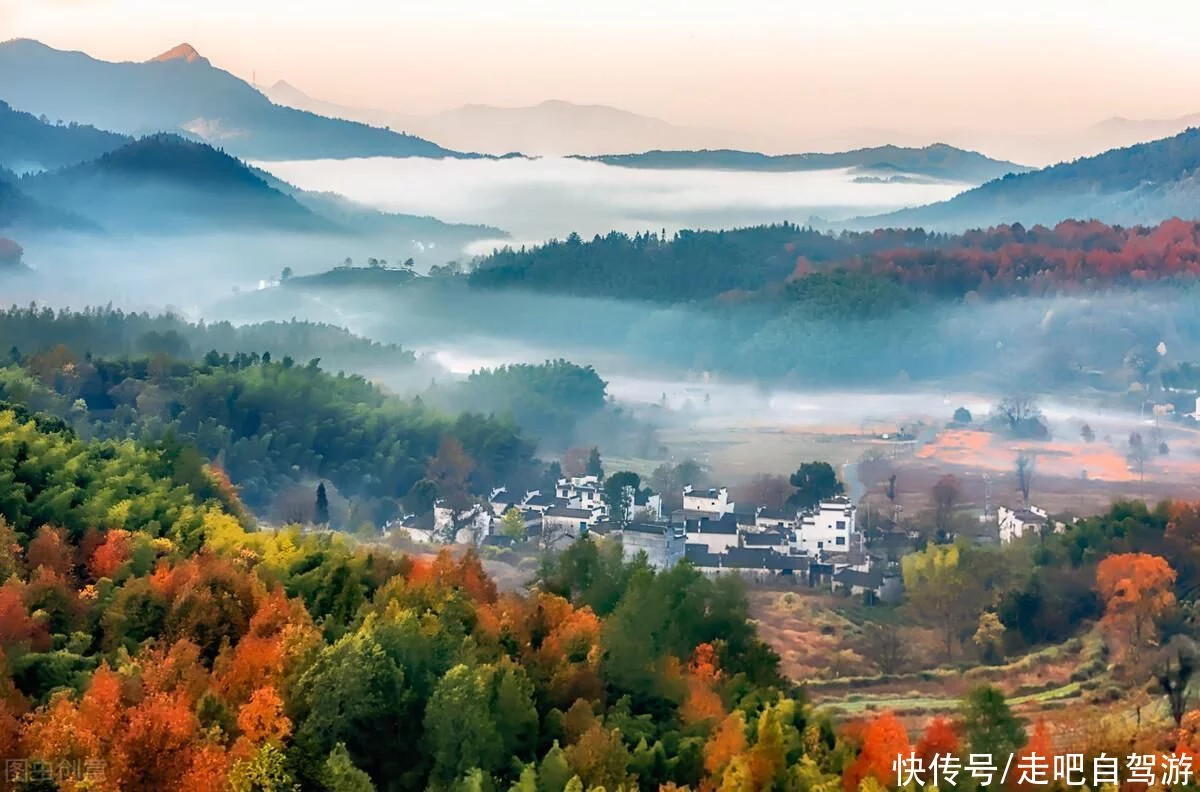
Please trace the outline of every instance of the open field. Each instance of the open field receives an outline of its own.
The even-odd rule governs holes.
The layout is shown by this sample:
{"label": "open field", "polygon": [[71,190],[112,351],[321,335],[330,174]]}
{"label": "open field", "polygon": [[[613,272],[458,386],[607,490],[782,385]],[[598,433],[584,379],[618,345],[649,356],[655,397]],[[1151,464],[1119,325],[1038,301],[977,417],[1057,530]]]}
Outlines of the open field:
{"label": "open field", "polygon": [[[784,673],[804,686],[811,701],[844,719],[891,710],[915,726],[932,714],[953,714],[964,696],[977,685],[992,684],[1003,690],[1018,713],[1031,718],[1049,715],[1077,705],[1097,706],[1121,699],[1125,692],[1110,680],[1101,638],[1095,631],[1057,646],[1043,648],[997,665],[977,665],[968,669],[940,664],[939,639],[930,630],[912,623],[904,611],[886,607],[865,608],[852,599],[804,591],[754,589],[749,596],[760,633],[782,657]],[[861,629],[868,620],[897,626],[909,657],[905,672],[882,676],[862,652]]]}

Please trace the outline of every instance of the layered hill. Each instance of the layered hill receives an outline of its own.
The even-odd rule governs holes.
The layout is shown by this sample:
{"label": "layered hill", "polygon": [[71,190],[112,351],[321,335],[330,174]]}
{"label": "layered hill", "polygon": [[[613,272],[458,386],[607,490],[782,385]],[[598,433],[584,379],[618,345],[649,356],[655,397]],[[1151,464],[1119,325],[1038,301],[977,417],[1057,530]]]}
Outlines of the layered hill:
{"label": "layered hill", "polygon": [[167,133],[137,139],[77,124],[55,124],[0,103],[0,141],[10,144],[0,148],[0,156],[26,165],[24,178],[0,165],[0,227],[40,231],[59,229],[149,232],[158,234],[194,231],[261,229],[290,231],[346,233],[408,243],[420,249],[436,244],[457,249],[473,240],[502,238],[508,235],[493,227],[444,223],[434,218],[384,213],[333,194],[305,192],[208,144]]}
{"label": "layered hill", "polygon": [[18,172],[48,170],[80,163],[101,156],[132,141],[128,136],[97,129],[91,126],[73,123],[56,125],[14,108],[0,99],[0,166]]}
{"label": "layered hill", "polygon": [[466,157],[423,139],[352,121],[325,117],[299,109],[277,105],[245,81],[218,68],[186,44],[144,63],[116,63],[99,60],[80,52],[59,51],[33,40],[21,39],[0,43],[0,95],[14,106],[52,120],[65,119],[133,135],[178,131],[218,145],[240,156],[257,159],[297,159],[381,156],[404,157]]}
{"label": "layered hill", "polygon": [[982,154],[941,144],[916,148],[889,145],[836,153],[809,153],[785,155],[770,155],[739,150],[651,151],[639,154],[606,155],[585,158],[610,165],[629,168],[717,170],[775,172],[796,172],[850,168],[865,175],[886,176],[898,174],[918,175],[936,179],[974,183],[984,182],[1012,173],[1022,173],[1030,169],[1015,163],[992,159]]}
{"label": "layered hill", "polygon": [[1066,219],[1092,219],[1112,224],[1154,224],[1173,217],[1189,219],[1200,217],[1200,129],[1191,129],[1172,137],[1115,150],[1030,172],[1005,176],[943,202],[851,221],[847,226],[858,228],[900,226],[952,231],[1014,223],[1052,225]]}
{"label": "layered hill", "polygon": [[25,177],[16,184],[20,191],[42,205],[90,219],[106,230],[117,231],[173,232],[254,227],[297,231],[334,231],[337,225],[317,215],[291,197],[268,185],[240,161],[205,144],[187,140],[176,135],[160,134],[139,139],[96,159],[70,167]]}

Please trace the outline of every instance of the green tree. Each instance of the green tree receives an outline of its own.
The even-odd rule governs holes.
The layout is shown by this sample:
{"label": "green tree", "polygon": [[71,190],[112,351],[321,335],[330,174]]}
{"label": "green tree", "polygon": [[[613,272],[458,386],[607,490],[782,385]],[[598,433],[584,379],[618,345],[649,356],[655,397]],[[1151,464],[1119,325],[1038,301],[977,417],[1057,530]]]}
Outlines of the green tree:
{"label": "green tree", "polygon": [[1014,754],[1026,743],[1026,732],[1022,721],[1013,714],[1002,692],[994,686],[980,686],[969,693],[964,702],[961,711],[964,738],[971,752],[1000,757]]}
{"label": "green tree", "polygon": [[511,505],[503,514],[501,522],[500,533],[503,535],[519,541],[525,539],[526,535],[526,528],[524,518],[520,510]]}
{"label": "green tree", "polygon": [[572,778],[573,774],[564,752],[556,740],[540,762],[538,769],[539,792],[563,792]]}
{"label": "green tree", "polygon": [[989,603],[990,595],[988,585],[991,581],[982,568],[972,568],[971,562],[981,558],[958,545],[930,545],[924,551],[906,555],[901,562],[903,579],[910,609],[937,628],[942,634],[947,661],[953,656],[954,648],[962,639],[965,632],[976,628],[980,614]]}
{"label": "green tree", "polygon": [[587,475],[603,478],[604,474],[600,452],[597,447],[592,447],[589,452],[585,470]]}
{"label": "green tree", "polygon": [[375,792],[375,787],[370,778],[366,773],[355,766],[344,744],[338,742],[325,761],[323,787],[331,792]]}
{"label": "green tree", "polygon": [[275,743],[265,743],[250,759],[237,762],[230,772],[230,787],[236,792],[293,792],[300,789],[287,767],[286,755]]}
{"label": "green tree", "polygon": [[489,666],[471,666],[460,664],[450,669],[437,685],[427,707],[424,721],[428,750],[432,758],[431,787],[448,788],[459,778],[472,769],[490,770],[499,768],[505,763],[504,745],[506,736],[499,733],[490,705],[493,669]]}
{"label": "green tree", "polygon": [[298,681],[292,699],[296,722],[295,743],[301,755],[305,773],[315,781],[320,778],[325,760],[338,743],[343,743],[354,764],[377,778],[398,776],[412,769],[405,765],[406,752],[379,740],[377,735],[397,733],[408,696],[401,670],[386,653],[375,638],[373,624],[369,623],[322,650]]}
{"label": "green tree", "polygon": [[632,516],[630,509],[633,494],[638,492],[641,482],[640,475],[626,470],[611,474],[604,482],[603,489],[604,498],[609,508],[610,521],[618,525],[626,525]]}
{"label": "green tree", "polygon": [[836,472],[829,463],[821,461],[804,462],[797,471],[790,476],[789,482],[796,490],[789,499],[789,503],[800,508],[811,508],[822,500],[844,493],[844,486],[838,479]]}

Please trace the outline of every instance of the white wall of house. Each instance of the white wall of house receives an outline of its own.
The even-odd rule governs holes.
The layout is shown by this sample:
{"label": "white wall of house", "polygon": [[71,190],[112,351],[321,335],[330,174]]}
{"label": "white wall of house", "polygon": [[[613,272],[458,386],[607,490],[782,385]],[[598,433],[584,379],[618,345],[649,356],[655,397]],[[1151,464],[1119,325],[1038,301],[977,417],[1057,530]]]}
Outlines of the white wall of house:
{"label": "white wall of house", "polygon": [[724,553],[727,549],[738,547],[738,535],[734,533],[712,533],[688,532],[686,535],[688,543],[705,544],[709,552],[716,554]]}
{"label": "white wall of house", "polygon": [[683,510],[688,511],[696,511],[720,515],[734,512],[735,504],[729,500],[728,488],[723,487],[705,490],[696,490],[689,485],[684,488],[683,499]]}
{"label": "white wall of house", "polygon": [[650,565],[659,569],[669,568],[683,558],[685,547],[685,538],[682,532],[671,526],[663,526],[661,532],[640,530],[629,528],[622,531],[622,550],[625,560],[633,560],[640,552],[645,552]]}
{"label": "white wall of house", "polygon": [[796,532],[798,548],[810,555],[817,555],[823,552],[847,552],[857,547],[856,507],[846,498],[837,498],[821,502],[813,511],[801,516],[800,525]]}
{"label": "white wall of house", "polygon": [[795,527],[796,523],[796,519],[770,517],[760,514],[755,516],[755,527],[761,530],[789,530]]}
{"label": "white wall of house", "polygon": [[1000,540],[1003,544],[1007,544],[1019,539],[1027,533],[1036,533],[1048,522],[1048,515],[1045,510],[1035,506],[1031,506],[1027,509],[1010,509],[1001,505],[997,511]]}

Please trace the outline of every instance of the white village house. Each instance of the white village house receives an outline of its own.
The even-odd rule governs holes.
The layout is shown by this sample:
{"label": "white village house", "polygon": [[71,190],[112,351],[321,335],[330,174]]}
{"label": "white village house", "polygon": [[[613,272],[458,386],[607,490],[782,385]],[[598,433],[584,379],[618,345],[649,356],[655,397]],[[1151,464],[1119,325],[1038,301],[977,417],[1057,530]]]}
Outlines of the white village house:
{"label": "white village house", "polygon": [[1002,544],[1008,544],[1018,540],[1026,535],[1037,535],[1049,528],[1056,533],[1062,533],[1066,527],[1064,522],[1051,520],[1045,509],[1033,505],[1027,507],[1012,509],[1000,505],[997,510],[999,537]]}
{"label": "white village house", "polygon": [[857,530],[856,517],[857,507],[846,497],[840,496],[822,501],[812,510],[801,515],[795,545],[801,553],[815,557],[823,553],[846,552],[857,548],[860,541]]}

